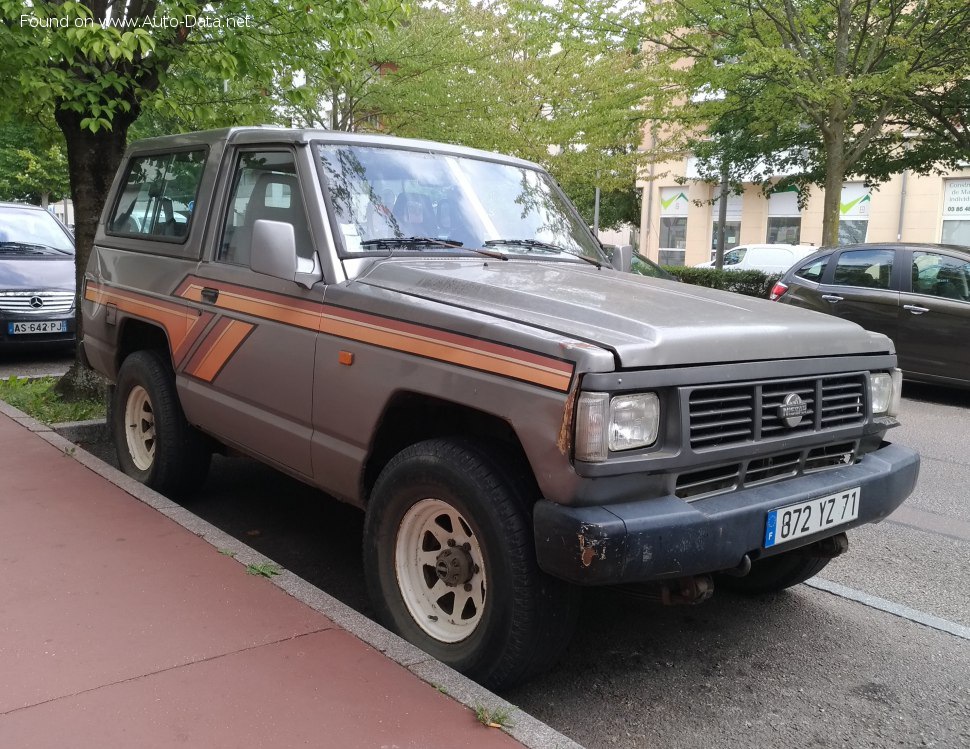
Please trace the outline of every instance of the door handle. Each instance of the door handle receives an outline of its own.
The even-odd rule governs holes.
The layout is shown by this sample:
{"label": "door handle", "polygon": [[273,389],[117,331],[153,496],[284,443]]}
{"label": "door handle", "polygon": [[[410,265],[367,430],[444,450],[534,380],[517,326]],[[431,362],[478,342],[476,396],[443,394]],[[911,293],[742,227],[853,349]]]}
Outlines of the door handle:
{"label": "door handle", "polygon": [[824,300],[830,303],[837,303],[843,300],[843,297],[837,295],[829,294],[824,294],[820,297]]}
{"label": "door handle", "polygon": [[215,304],[219,295],[219,290],[211,287],[203,287],[201,291],[201,297],[202,301],[213,304]]}
{"label": "door handle", "polygon": [[903,309],[910,311],[913,315],[920,315],[929,311],[931,311],[927,308],[915,305],[910,305],[908,304],[903,306]]}

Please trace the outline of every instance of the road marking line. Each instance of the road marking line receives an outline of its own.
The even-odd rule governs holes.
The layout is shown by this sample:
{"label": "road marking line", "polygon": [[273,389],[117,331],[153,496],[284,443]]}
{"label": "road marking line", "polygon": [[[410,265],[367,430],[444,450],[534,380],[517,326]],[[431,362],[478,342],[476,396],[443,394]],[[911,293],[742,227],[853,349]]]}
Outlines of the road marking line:
{"label": "road marking line", "polygon": [[894,602],[865,593],[819,577],[814,577],[804,583],[810,587],[830,593],[923,625],[958,637],[970,641],[970,628],[954,622],[922,612]]}

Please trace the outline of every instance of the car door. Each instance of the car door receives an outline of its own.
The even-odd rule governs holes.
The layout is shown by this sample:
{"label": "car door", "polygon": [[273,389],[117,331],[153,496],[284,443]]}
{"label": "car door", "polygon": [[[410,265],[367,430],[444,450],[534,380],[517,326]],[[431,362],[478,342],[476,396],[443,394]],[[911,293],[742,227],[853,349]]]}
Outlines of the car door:
{"label": "car door", "polygon": [[911,272],[903,284],[897,343],[900,367],[907,373],[935,378],[956,379],[970,383],[970,349],[965,341],[970,330],[970,256],[932,250],[912,250],[907,258]]}
{"label": "car door", "polygon": [[899,313],[899,273],[895,250],[888,248],[868,248],[846,249],[835,254],[829,262],[818,290],[820,300],[827,305],[823,310],[858,324],[867,329],[888,335],[895,340]]}
{"label": "car door", "polygon": [[210,257],[183,281],[176,293],[198,304],[208,319],[206,332],[180,365],[187,413],[196,424],[228,443],[303,476],[311,476],[311,407],[316,339],[324,284],[308,289],[292,281],[257,273],[249,266],[254,224],[259,218],[293,224],[301,266],[312,266],[315,253],[304,203],[306,176],[301,177],[293,149],[263,147],[239,150],[233,161],[230,187],[218,223],[218,237]]}

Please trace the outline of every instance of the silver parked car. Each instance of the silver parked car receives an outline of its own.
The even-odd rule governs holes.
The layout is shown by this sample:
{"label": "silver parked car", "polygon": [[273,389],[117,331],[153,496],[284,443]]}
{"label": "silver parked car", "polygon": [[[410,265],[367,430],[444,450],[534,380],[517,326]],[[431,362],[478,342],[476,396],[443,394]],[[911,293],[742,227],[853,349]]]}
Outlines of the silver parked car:
{"label": "silver parked car", "polygon": [[65,227],[49,212],[39,207],[12,203],[0,203],[0,346],[73,344],[75,339],[75,259],[73,238]]}

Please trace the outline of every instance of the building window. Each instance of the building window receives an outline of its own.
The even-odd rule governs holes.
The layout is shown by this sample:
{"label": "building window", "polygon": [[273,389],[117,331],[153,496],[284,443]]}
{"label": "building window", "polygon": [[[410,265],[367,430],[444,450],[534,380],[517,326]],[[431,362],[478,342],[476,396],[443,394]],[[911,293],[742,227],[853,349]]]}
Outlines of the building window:
{"label": "building window", "polygon": [[966,246],[970,245],[970,179],[955,179],[945,181],[942,233],[941,242],[948,244],[954,244]]}
{"label": "building window", "polygon": [[[725,221],[725,252],[740,244],[740,233],[741,221]],[[712,226],[712,247],[711,249],[712,255],[711,259],[714,261],[717,247],[717,238],[718,224],[715,219]]]}
{"label": "building window", "polygon": [[839,225],[838,243],[841,245],[863,243],[866,239],[868,224],[868,220],[840,220]]}
{"label": "building window", "polygon": [[862,183],[846,183],[843,187],[840,204],[840,216],[838,240],[840,245],[847,244],[862,243],[866,241],[871,196],[868,188]]}
{"label": "building window", "polygon": [[658,258],[661,265],[683,265],[687,238],[687,218],[689,202],[685,189],[680,187],[661,187],[660,192],[660,220],[659,253]]}
{"label": "building window", "polygon": [[[742,215],[743,195],[729,194],[727,200],[727,205],[725,223],[725,252],[740,244],[740,234]],[[711,261],[715,261],[716,257],[719,213],[719,195],[714,195],[712,205]],[[713,191],[719,191],[720,187],[714,186]]]}
{"label": "building window", "polygon": [[768,216],[766,242],[770,244],[780,243],[793,244],[799,244],[800,238],[801,215],[798,203],[798,191],[796,187],[790,187],[773,191],[768,198]]}
{"label": "building window", "polygon": [[660,247],[666,249],[675,249],[684,250],[686,246],[687,217],[662,217],[660,229]]}
{"label": "building window", "polygon": [[801,218],[781,217],[775,217],[769,216],[768,220],[766,241],[770,244],[780,243],[797,245],[800,240],[800,234]]}
{"label": "building window", "polygon": [[660,249],[658,258],[660,266],[685,266],[685,250],[665,249]]}

